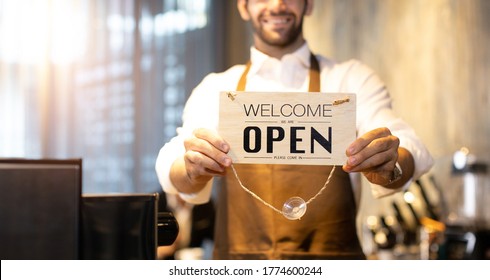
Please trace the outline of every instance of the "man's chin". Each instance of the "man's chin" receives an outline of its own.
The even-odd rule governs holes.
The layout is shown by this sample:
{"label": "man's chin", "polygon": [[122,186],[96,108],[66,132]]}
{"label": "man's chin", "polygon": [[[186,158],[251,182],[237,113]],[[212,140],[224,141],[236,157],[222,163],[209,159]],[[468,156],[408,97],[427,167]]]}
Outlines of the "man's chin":
{"label": "man's chin", "polygon": [[282,45],[287,44],[291,41],[289,37],[287,35],[280,33],[279,33],[275,32],[277,33],[272,33],[264,34],[261,36],[263,40],[264,41],[269,44],[271,45],[278,46]]}
{"label": "man's chin", "polygon": [[263,42],[269,45],[279,47],[286,47],[295,41],[299,35],[300,32],[297,33],[299,34],[295,34],[294,30],[281,29],[279,30],[267,30],[262,27],[262,29],[260,29],[260,32],[256,32]]}
{"label": "man's chin", "polygon": [[281,37],[277,38],[273,38],[269,37],[270,38],[265,38],[263,41],[269,45],[277,47],[281,47],[281,48],[289,46],[295,40],[290,40],[289,38],[285,38]]}

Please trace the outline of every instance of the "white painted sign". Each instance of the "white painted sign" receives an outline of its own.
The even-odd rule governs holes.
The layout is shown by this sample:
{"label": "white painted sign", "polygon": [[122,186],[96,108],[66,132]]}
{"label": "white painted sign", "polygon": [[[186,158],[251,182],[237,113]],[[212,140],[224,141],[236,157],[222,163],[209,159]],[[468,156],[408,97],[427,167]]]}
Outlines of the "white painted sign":
{"label": "white painted sign", "polygon": [[344,165],[347,158],[345,152],[347,147],[356,139],[356,94],[340,93],[282,93],[260,92],[242,92],[232,91],[220,93],[220,101],[219,134],[232,146],[229,155],[234,163],[265,164],[337,165]]}

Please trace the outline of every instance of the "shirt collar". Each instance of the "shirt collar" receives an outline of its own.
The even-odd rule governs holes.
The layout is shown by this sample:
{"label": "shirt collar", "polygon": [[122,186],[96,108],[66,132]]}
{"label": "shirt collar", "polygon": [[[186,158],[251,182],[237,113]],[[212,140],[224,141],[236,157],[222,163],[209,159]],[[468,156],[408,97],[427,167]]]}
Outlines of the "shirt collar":
{"label": "shirt collar", "polygon": [[[252,46],[251,49],[251,54],[250,56],[252,64],[248,74],[256,74],[264,65],[266,63],[271,60],[275,60],[278,61],[278,59],[271,57]],[[305,42],[302,46],[292,53],[285,55],[282,59],[287,56],[292,56],[296,58],[300,62],[302,67],[309,68],[310,66],[310,51],[307,43]]]}

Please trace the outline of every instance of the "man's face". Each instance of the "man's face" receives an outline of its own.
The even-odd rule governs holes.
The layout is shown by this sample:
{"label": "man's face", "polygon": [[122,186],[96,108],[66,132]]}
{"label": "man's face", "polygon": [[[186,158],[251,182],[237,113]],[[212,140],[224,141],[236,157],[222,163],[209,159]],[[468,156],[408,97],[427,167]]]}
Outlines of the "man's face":
{"label": "man's face", "polygon": [[298,39],[302,32],[303,18],[307,11],[307,1],[303,0],[248,0],[246,8],[254,29],[255,35],[264,43],[271,46],[280,47],[287,47]]}

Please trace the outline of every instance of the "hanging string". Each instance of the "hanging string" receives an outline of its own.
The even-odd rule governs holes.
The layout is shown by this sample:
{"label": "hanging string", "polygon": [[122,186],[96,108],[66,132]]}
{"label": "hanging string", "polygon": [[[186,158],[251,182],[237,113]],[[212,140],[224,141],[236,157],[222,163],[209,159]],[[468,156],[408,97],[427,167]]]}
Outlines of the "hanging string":
{"label": "hanging string", "polygon": [[[256,199],[279,214],[284,215],[284,212],[278,209],[269,203],[265,201],[259,196],[245,186],[243,184],[241,181],[233,164],[232,163],[231,167],[236,178],[238,182],[242,188],[244,190]],[[333,166],[327,179],[325,183],[321,189],[311,198],[305,203],[308,204],[315,200],[326,188],[329,183],[332,176],[336,167],[337,166]]]}

